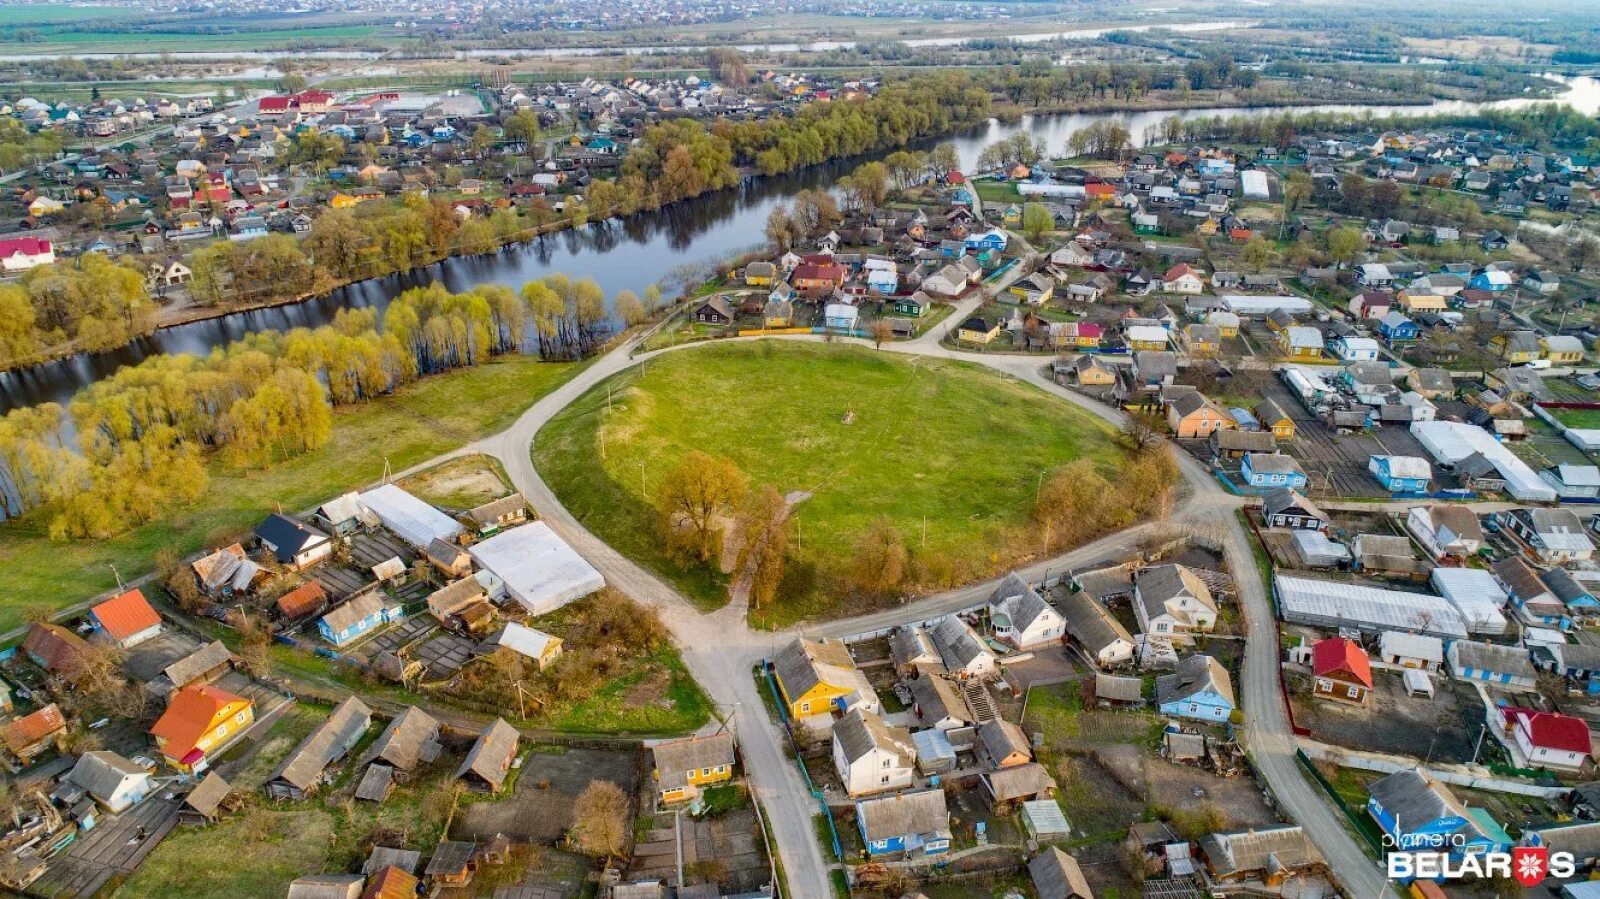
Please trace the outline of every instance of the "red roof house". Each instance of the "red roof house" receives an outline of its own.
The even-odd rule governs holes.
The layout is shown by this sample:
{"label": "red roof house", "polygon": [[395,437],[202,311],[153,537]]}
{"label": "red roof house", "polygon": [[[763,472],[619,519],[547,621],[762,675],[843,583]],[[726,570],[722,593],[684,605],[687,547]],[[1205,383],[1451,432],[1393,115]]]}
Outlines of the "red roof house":
{"label": "red roof house", "polygon": [[135,588],[94,606],[90,611],[91,622],[109,641],[122,648],[132,647],[160,633],[162,626],[161,618],[148,602],[140,590]]}
{"label": "red roof house", "polygon": [[1517,760],[1528,767],[1551,768],[1573,771],[1583,768],[1591,756],[1591,740],[1588,726],[1582,719],[1558,713],[1517,707],[1507,707],[1502,710],[1507,735],[1521,757]]}
{"label": "red roof house", "polygon": [[1327,638],[1312,646],[1313,694],[1320,697],[1363,705],[1369,700],[1373,685],[1370,662],[1366,653],[1359,644],[1344,638]]}
{"label": "red roof house", "polygon": [[291,101],[290,96],[268,96],[260,99],[258,108],[261,113],[281,113],[286,112],[290,109]]}

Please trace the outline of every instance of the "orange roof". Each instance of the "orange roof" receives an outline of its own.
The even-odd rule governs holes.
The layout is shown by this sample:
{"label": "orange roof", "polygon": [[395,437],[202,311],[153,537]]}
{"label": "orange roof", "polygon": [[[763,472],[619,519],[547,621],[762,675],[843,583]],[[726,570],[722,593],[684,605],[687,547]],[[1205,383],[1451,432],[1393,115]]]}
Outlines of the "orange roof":
{"label": "orange roof", "polygon": [[362,899],[415,899],[419,882],[417,878],[397,866],[390,865],[377,872],[369,881],[366,889],[362,894]]}
{"label": "orange roof", "polygon": [[296,618],[313,613],[327,600],[327,594],[319,582],[311,581],[280,597],[277,601],[277,607],[280,614],[287,618]]}
{"label": "orange roof", "polygon": [[168,741],[162,752],[170,757],[181,758],[189,752],[229,705],[247,700],[219,688],[210,685],[199,687],[185,687],[173,695],[166,710],[150,730],[150,734]]}
{"label": "orange roof", "polygon": [[110,637],[119,642],[162,623],[160,616],[149,604],[139,589],[135,588],[91,608],[91,614]]}
{"label": "orange roof", "polygon": [[26,716],[7,723],[0,732],[8,748],[15,753],[26,749],[49,735],[65,728],[65,722],[62,714],[57,705],[51,703]]}
{"label": "orange roof", "polygon": [[1196,274],[1195,270],[1186,263],[1179,263],[1168,270],[1162,280],[1165,281],[1172,281],[1186,275]]}
{"label": "orange roof", "polygon": [[1373,683],[1368,655],[1359,645],[1345,638],[1329,638],[1312,645],[1312,665],[1315,677],[1343,674],[1370,689]]}

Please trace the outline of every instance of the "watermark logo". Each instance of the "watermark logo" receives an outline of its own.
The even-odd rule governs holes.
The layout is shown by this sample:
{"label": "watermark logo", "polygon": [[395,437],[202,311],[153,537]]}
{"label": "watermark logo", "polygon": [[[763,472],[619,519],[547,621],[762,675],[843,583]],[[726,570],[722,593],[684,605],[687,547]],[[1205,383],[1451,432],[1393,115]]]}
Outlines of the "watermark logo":
{"label": "watermark logo", "polygon": [[1515,847],[1510,852],[1498,851],[1467,853],[1427,849],[1390,851],[1385,857],[1387,877],[1397,880],[1455,880],[1509,878],[1528,888],[1539,885],[1549,877],[1564,879],[1572,877],[1576,871],[1575,857],[1569,852],[1552,852],[1546,847]]}

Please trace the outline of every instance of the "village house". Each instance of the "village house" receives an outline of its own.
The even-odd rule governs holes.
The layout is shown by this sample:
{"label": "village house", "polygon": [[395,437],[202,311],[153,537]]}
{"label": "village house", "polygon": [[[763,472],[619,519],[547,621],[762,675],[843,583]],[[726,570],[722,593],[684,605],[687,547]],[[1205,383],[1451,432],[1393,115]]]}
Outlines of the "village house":
{"label": "village house", "polygon": [[1522,543],[1527,554],[1543,564],[1563,564],[1591,559],[1594,553],[1594,544],[1587,535],[1576,513],[1564,508],[1517,508],[1498,516],[1499,521]]}
{"label": "village house", "polygon": [[16,763],[12,770],[19,770],[30,765],[40,756],[53,749],[59,749],[63,743],[67,730],[66,721],[59,707],[51,702],[26,715],[12,719],[0,725],[0,741],[4,742],[9,757]]}
{"label": "village house", "polygon": [[1427,672],[1437,671],[1443,663],[1443,642],[1437,637],[1393,631],[1383,631],[1379,638],[1379,658],[1387,664],[1401,668]]}
{"label": "village house", "polygon": [[1323,639],[1311,647],[1313,696],[1366,706],[1372,693],[1373,683],[1370,662],[1365,651],[1356,642],[1340,637]]}
{"label": "village house", "polygon": [[1167,271],[1161,280],[1162,290],[1169,293],[1186,294],[1199,294],[1204,292],[1204,282],[1199,272],[1186,263],[1179,263]]}
{"label": "village house", "polygon": [[1180,660],[1175,672],[1156,677],[1156,699],[1159,711],[1164,715],[1208,721],[1228,721],[1236,707],[1231,678],[1226,669],[1212,655],[1194,654]]}
{"label": "village house", "polygon": [[[1293,457],[1275,452],[1264,453],[1250,452],[1243,455],[1240,474],[1246,485],[1255,488],[1287,488],[1298,489],[1307,486],[1307,476]],[[1271,440],[1271,434],[1263,434],[1267,439]]]}
{"label": "village house", "polygon": [[1537,674],[1530,661],[1526,648],[1457,640],[1446,646],[1446,657],[1451,673],[1456,679],[1531,690],[1535,683]]}
{"label": "village house", "polygon": [[1205,439],[1218,429],[1237,427],[1235,421],[1226,413],[1197,391],[1182,393],[1167,406],[1167,422],[1177,439]]}
{"label": "village house", "polygon": [[989,794],[991,808],[1003,812],[1024,802],[1050,798],[1057,789],[1056,783],[1043,766],[1033,762],[982,772],[980,779],[985,790]]}
{"label": "village house", "polygon": [[1017,724],[1000,718],[992,718],[978,725],[976,734],[977,740],[989,765],[996,770],[1028,764],[1034,759],[1027,736]]}
{"label": "village house", "polygon": [[1464,558],[1476,554],[1483,545],[1484,533],[1477,516],[1471,509],[1455,505],[1436,504],[1428,506],[1414,507],[1407,512],[1406,529],[1435,561],[1449,557]]}
{"label": "village house", "polygon": [[520,492],[512,494],[477,506],[465,513],[465,517],[474,527],[480,536],[489,536],[503,529],[525,523],[528,519],[528,506]]}
{"label": "village house", "polygon": [[114,752],[99,750],[83,753],[64,781],[82,790],[112,814],[120,813],[144,800],[154,790],[154,784],[148,771]]}
{"label": "village house", "polygon": [[303,800],[314,792],[329,776],[328,767],[346,756],[363,737],[371,724],[371,710],[356,697],[352,696],[345,700],[287,756],[263,786],[267,797],[277,800]]}
{"label": "village house", "polygon": [[1375,781],[1368,788],[1367,812],[1387,839],[1400,846],[1425,845],[1452,846],[1448,851],[1453,857],[1502,850],[1510,843],[1504,831],[1486,812],[1466,806],[1443,784],[1428,777],[1418,770],[1402,770]]}
{"label": "village house", "polygon": [[998,663],[995,655],[972,627],[957,615],[946,615],[931,629],[930,636],[947,671],[958,679],[983,679],[993,676],[998,669]]}
{"label": "village house", "polygon": [[832,734],[832,755],[835,767],[848,795],[854,797],[900,789],[912,785],[916,760],[916,748],[908,729],[888,725],[875,713],[857,707],[835,723]]}
{"label": "village house", "polygon": [[516,729],[500,718],[496,718],[478,737],[455,774],[455,779],[466,783],[468,788],[479,792],[498,793],[504,784],[517,753],[520,737]]}
{"label": "village house", "polygon": [[1055,846],[1047,846],[1028,862],[1027,869],[1035,891],[1039,899],[1094,899],[1094,894],[1082,872],[1078,860]]}
{"label": "village house", "polygon": [[292,570],[300,570],[332,554],[333,544],[329,536],[312,528],[295,518],[279,513],[273,513],[254,531],[263,548],[270,552],[278,563]]}
{"label": "village house", "polygon": [[771,668],[789,717],[801,719],[827,714],[836,709],[842,712],[861,705],[874,712],[879,706],[875,691],[856,665],[844,643],[836,640],[813,641],[797,637],[774,657]]}
{"label": "village house", "polygon": [[666,741],[652,745],[653,773],[662,803],[691,800],[699,795],[703,787],[729,781],[732,777],[735,760],[735,749],[732,735],[726,731],[714,734]]}
{"label": "village house", "polygon": [[963,694],[953,681],[941,674],[935,665],[922,666],[918,676],[908,682],[912,700],[912,711],[919,723],[926,727],[946,731],[971,724],[974,717]]}
{"label": "village house", "polygon": [[1555,712],[1508,706],[1500,709],[1504,731],[1515,748],[1515,760],[1520,767],[1547,768],[1574,772],[1582,770],[1589,762],[1592,754],[1590,730],[1583,719]]}
{"label": "village house", "polygon": [[1135,650],[1134,640],[1127,630],[1105,606],[1086,591],[1077,591],[1067,595],[1059,605],[1066,631],[1081,650],[1100,668],[1113,668],[1131,661]]}
{"label": "village house", "polygon": [[1217,604],[1206,584],[1187,566],[1169,563],[1141,569],[1134,577],[1134,612],[1143,634],[1166,637],[1181,643],[1192,642],[1193,634],[1209,632],[1214,628],[1218,612]]}
{"label": "village house", "polygon": [[398,620],[403,614],[398,606],[391,606],[382,593],[373,591],[355,597],[325,614],[318,620],[318,631],[324,640],[336,646],[345,646],[365,636],[382,625]]}
{"label": "village house", "polygon": [[139,589],[134,588],[92,607],[89,613],[89,622],[97,634],[116,647],[128,649],[160,634],[162,630],[162,622],[158,613],[152,608]]}
{"label": "village house", "polygon": [[1260,426],[1271,433],[1277,441],[1291,441],[1295,435],[1295,422],[1274,399],[1264,399],[1255,409],[1256,418]]}
{"label": "village house", "polygon": [[908,858],[932,856],[950,851],[951,836],[946,798],[943,788],[931,788],[856,802],[856,818],[863,843],[870,858],[903,855]]}
{"label": "village house", "polygon": [[531,661],[540,672],[548,669],[561,656],[563,649],[563,640],[537,629],[514,622],[507,622],[480,645],[479,652],[492,652],[499,649],[505,649]]}
{"label": "village house", "polygon": [[1325,866],[1321,855],[1300,826],[1284,825],[1273,827],[1214,832],[1200,840],[1200,854],[1212,877],[1223,883],[1258,881],[1270,889],[1280,887],[1288,877]]}
{"label": "village house", "polygon": [[997,638],[1024,652],[1059,644],[1064,636],[1064,624],[1061,616],[1029,585],[1013,572],[1001,582],[989,599],[991,625]]}
{"label": "village house", "polygon": [[1432,469],[1427,460],[1412,456],[1371,455],[1369,459],[1368,469],[1375,479],[1389,492],[1395,494],[1426,492],[1432,479]]}
{"label": "village house", "polygon": [[158,750],[173,766],[186,773],[197,774],[209,766],[211,756],[218,755],[249,727],[255,718],[253,701],[214,686],[187,686],[173,694],[165,711],[150,729]]}
{"label": "village house", "polygon": [[1270,528],[1287,528],[1322,531],[1328,526],[1328,516],[1297,491],[1289,489],[1271,491],[1263,499],[1262,513],[1264,524]]}
{"label": "village house", "polygon": [[423,710],[414,706],[410,706],[393,718],[367,752],[365,760],[370,764],[384,766],[390,769],[390,777],[403,782],[422,765],[435,761],[441,751],[441,723]]}

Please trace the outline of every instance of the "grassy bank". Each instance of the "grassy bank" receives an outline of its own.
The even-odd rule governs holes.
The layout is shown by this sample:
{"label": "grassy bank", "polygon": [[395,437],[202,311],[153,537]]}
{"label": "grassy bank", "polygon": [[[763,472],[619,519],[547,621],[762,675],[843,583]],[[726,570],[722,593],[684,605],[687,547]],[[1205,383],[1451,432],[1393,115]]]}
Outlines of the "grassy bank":
{"label": "grassy bank", "polygon": [[402,469],[508,426],[525,408],[573,375],[578,366],[516,355],[480,366],[421,380],[382,400],[336,410],[333,437],[325,447],[267,469],[247,471],[212,462],[208,491],[193,507],[172,510],[168,516],[108,540],[58,542],[48,539],[46,517],[35,514],[0,527],[0,631],[17,626],[28,606],[67,606],[114,586],[113,564],[125,580],[150,570],[156,551],[167,546],[183,555],[248,531],[267,513],[277,508],[297,510],[381,478],[386,458],[392,469]]}
{"label": "grassy bank", "polygon": [[907,359],[858,347],[764,341],[707,347],[663,357],[620,375],[573,403],[540,432],[534,451],[535,464],[569,509],[611,545],[660,572],[707,609],[726,603],[726,579],[703,568],[678,567],[664,555],[651,499],[656,483],[692,448],[733,459],[750,477],[751,483],[811,494],[795,507],[797,535],[790,575],[775,606],[756,617],[774,625],[841,612],[847,599],[832,588],[858,536],[875,517],[887,516],[902,530],[926,587],[940,587],[994,573],[1008,562],[1007,540],[1029,512],[1041,474],[1084,455],[1108,462],[1117,454],[1111,430],[1094,418],[1020,383],[963,363]]}

